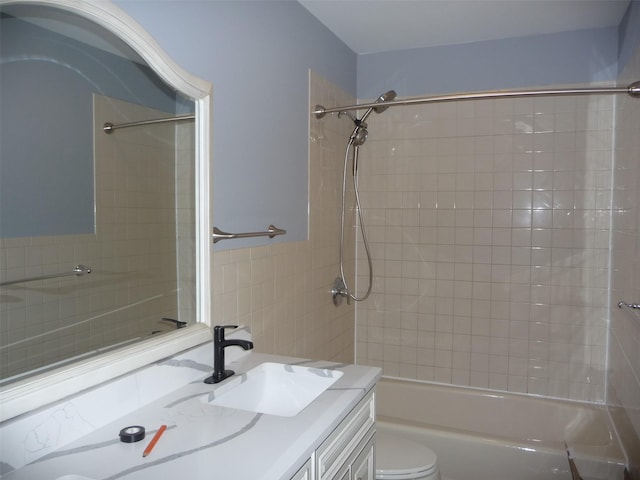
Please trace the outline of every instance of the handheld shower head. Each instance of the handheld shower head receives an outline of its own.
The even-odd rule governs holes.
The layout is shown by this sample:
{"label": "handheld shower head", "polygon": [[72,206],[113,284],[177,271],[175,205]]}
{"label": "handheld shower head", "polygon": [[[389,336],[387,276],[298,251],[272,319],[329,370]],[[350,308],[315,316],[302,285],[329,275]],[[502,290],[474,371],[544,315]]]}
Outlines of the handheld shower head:
{"label": "handheld shower head", "polygon": [[[396,98],[397,94],[394,90],[389,90],[378,97],[375,103],[382,103],[392,101]],[[382,105],[380,106],[373,107],[375,112],[379,114],[383,112],[390,107]]]}
{"label": "handheld shower head", "polygon": [[350,140],[353,144],[353,146],[358,147],[364,144],[368,136],[368,132],[366,123],[359,122],[359,123],[354,129],[351,136],[350,135]]}
{"label": "handheld shower head", "polygon": [[[394,90],[389,90],[378,97],[375,103],[382,104],[386,102],[394,100],[397,94]],[[369,116],[372,111],[374,111],[379,114],[385,111],[389,107],[382,105],[380,106],[370,107],[365,113],[361,119],[362,122]]]}
{"label": "handheld shower head", "polygon": [[[387,109],[389,105],[381,105],[368,108],[364,115],[359,119],[349,111],[339,111],[337,116],[346,115],[354,122],[355,126],[349,140],[351,145],[358,147],[364,144],[368,135],[367,125],[365,122],[366,118],[374,111],[377,113],[381,113]],[[394,100],[396,96],[396,92],[393,90],[389,90],[379,96],[375,103],[378,104],[382,104],[386,102]]]}

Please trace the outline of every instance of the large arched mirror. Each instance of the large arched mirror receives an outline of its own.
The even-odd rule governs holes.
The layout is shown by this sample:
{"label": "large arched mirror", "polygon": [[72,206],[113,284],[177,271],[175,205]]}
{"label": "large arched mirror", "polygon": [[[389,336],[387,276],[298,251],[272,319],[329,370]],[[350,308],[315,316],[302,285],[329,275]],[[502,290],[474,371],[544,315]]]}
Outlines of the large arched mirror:
{"label": "large arched mirror", "polygon": [[111,3],[73,0],[0,1],[0,311],[0,398],[3,420],[209,339],[208,321],[210,264],[209,163],[210,84],[189,75],[171,61],[141,27]]}

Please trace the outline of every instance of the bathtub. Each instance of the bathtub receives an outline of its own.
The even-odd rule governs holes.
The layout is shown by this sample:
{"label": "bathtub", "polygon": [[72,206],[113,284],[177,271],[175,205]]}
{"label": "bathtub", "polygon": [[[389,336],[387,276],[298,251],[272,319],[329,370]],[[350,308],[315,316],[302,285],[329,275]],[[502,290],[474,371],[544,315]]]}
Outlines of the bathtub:
{"label": "bathtub", "polygon": [[604,407],[590,404],[475,389],[418,382],[384,377],[378,384],[376,390],[377,423],[381,429],[399,430],[416,441],[423,443],[436,452],[443,477],[452,480],[522,480],[571,479],[565,443],[569,446],[583,480],[623,480],[624,458]]}

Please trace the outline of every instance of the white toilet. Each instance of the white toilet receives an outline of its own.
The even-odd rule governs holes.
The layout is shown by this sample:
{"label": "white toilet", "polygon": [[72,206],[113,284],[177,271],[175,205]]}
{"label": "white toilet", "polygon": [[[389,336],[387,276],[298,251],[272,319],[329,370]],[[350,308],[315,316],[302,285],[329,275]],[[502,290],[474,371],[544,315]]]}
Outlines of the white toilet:
{"label": "white toilet", "polygon": [[376,427],[376,480],[441,480],[437,462],[437,456],[434,451],[423,445],[403,436],[394,430],[379,424]]}

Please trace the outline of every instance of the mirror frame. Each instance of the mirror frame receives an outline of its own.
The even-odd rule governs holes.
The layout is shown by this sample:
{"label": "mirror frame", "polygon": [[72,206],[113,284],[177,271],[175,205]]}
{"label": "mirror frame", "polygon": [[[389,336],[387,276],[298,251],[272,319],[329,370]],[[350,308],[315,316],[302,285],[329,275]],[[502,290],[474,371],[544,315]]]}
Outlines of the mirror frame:
{"label": "mirror frame", "polygon": [[211,340],[211,260],[210,175],[211,153],[210,135],[212,122],[212,84],[190,74],[175,63],[146,31],[143,27],[117,6],[108,1],[74,0],[0,0],[0,5],[21,4],[43,5],[64,10],[86,18],[101,26],[121,39],[140,55],[147,63],[168,85],[194,100],[195,106],[195,140],[196,268],[197,286],[196,307],[198,323],[156,338],[149,339],[63,367],[19,381],[0,390],[0,423],[7,420],[78,393],[187,349]]}

